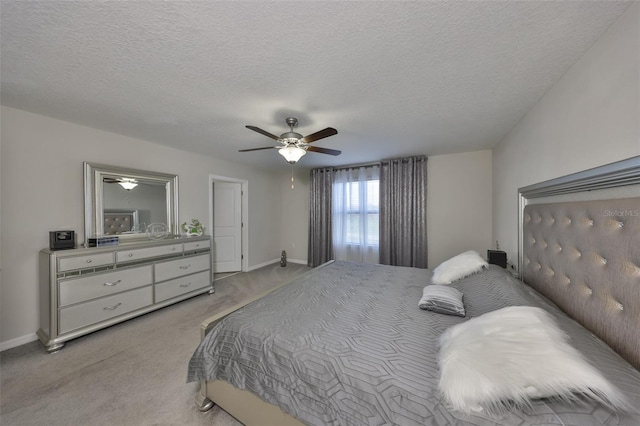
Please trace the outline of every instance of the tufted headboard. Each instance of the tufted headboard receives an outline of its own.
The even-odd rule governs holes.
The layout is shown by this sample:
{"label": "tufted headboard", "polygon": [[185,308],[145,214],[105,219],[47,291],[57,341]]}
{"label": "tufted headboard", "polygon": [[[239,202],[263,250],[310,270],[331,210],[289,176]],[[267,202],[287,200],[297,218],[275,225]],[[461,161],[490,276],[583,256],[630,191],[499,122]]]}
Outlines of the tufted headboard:
{"label": "tufted headboard", "polygon": [[523,255],[522,276],[524,281],[558,305],[564,311],[591,331],[636,367],[640,369],[640,198],[619,199],[526,205],[523,217]]}
{"label": "tufted headboard", "polygon": [[104,235],[116,235],[131,232],[136,222],[137,222],[135,217],[136,213],[135,211],[123,212],[125,211],[112,212],[104,211],[104,223],[103,227],[104,231]]}

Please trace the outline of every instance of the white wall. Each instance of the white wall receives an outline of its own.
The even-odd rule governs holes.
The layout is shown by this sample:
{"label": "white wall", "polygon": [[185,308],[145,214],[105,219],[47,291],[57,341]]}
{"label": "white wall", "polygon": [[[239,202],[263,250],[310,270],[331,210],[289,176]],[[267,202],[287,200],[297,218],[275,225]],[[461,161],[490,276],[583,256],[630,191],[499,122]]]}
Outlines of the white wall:
{"label": "white wall", "polygon": [[[252,167],[186,152],[145,141],[81,126],[2,106],[1,149],[1,225],[2,281],[0,285],[0,345],[12,340],[34,335],[38,327],[38,250],[48,247],[48,232],[57,229],[72,229],[77,232],[79,241],[84,241],[83,184],[83,160],[179,175],[179,221],[197,218],[208,224],[209,174],[249,180],[249,266],[266,262],[279,256],[279,248],[273,242],[280,242],[280,193],[278,175],[260,171]],[[124,152],[128,155],[115,154]]]}
{"label": "white wall", "polygon": [[640,84],[640,29],[640,4],[635,2],[586,53],[544,96],[537,104],[493,151],[493,218],[494,240],[499,240],[511,259],[517,259],[517,188],[640,155]]}
{"label": "white wall", "polygon": [[457,154],[430,156],[428,162],[428,193],[427,198],[428,222],[427,226],[428,240],[428,266],[433,269],[441,262],[466,250],[477,250],[484,258],[487,249],[495,248],[492,239],[492,153],[488,150]]}
{"label": "white wall", "polygon": [[281,250],[286,250],[288,259],[301,263],[306,264],[308,257],[309,204],[309,194],[310,170],[306,168],[302,168],[298,166],[294,166],[294,189],[291,189],[291,167],[287,167],[279,176],[277,185],[281,190],[281,201],[282,211],[280,225],[282,231],[281,236]]}

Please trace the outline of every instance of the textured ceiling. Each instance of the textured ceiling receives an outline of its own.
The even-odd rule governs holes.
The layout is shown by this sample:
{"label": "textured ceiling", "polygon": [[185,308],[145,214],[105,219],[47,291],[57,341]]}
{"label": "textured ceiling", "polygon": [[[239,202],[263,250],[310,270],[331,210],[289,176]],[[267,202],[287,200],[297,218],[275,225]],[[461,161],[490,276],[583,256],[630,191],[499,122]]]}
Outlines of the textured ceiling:
{"label": "textured ceiling", "polygon": [[628,6],[630,2],[594,1],[480,2],[311,2],[1,1],[1,102],[5,105],[186,150],[270,168],[287,165],[274,149],[239,154],[236,150],[271,145],[273,141],[243,127],[249,123],[278,135],[288,130],[283,119],[292,115],[301,121],[297,131],[305,135],[329,126],[337,128],[340,134],[314,143],[318,146],[343,150],[338,158],[311,152],[301,160],[300,166],[340,165],[415,154],[433,155],[491,148],[501,139]]}

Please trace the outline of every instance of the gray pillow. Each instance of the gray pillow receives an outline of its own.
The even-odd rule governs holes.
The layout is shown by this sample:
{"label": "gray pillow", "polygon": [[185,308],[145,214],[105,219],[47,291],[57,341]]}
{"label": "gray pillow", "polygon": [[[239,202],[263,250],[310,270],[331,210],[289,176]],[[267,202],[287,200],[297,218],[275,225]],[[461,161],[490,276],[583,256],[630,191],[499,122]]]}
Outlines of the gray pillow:
{"label": "gray pillow", "polygon": [[429,285],[424,288],[422,297],[419,302],[419,308],[443,314],[455,315],[464,317],[466,314],[463,302],[462,303],[463,293],[453,287],[442,285]]}

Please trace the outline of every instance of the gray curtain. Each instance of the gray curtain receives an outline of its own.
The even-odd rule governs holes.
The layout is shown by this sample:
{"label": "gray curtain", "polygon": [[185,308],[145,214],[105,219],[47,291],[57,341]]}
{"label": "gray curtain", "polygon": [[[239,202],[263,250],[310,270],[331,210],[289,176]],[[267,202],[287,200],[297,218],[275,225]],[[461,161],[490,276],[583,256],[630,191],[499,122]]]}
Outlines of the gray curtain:
{"label": "gray curtain", "polygon": [[401,159],[396,159],[382,162],[380,173],[380,263],[389,265],[427,268],[427,156],[420,156]]}
{"label": "gray curtain", "polygon": [[311,170],[310,184],[310,214],[309,231],[308,254],[308,262],[309,266],[315,267],[329,260],[333,259],[332,234],[332,188],[334,172],[334,168],[322,168]]}

